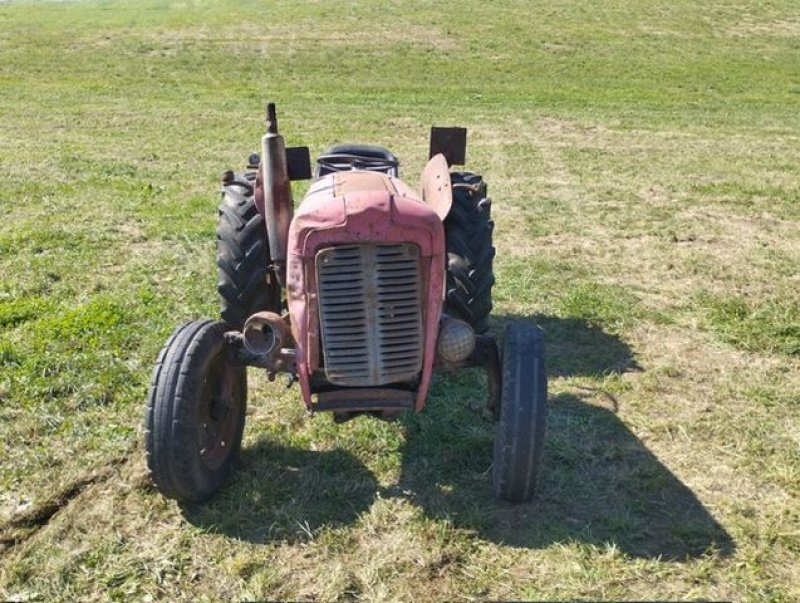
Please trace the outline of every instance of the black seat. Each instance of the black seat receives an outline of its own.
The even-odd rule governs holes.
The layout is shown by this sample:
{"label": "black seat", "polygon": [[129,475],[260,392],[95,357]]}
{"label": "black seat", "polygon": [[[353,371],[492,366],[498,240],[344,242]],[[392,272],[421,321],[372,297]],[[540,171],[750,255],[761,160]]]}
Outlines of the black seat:
{"label": "black seat", "polygon": [[399,172],[398,168],[399,162],[396,156],[389,150],[381,146],[361,144],[340,144],[331,146],[317,158],[316,178],[338,171],[350,171],[356,169],[361,169],[386,173],[392,176],[397,176]]}

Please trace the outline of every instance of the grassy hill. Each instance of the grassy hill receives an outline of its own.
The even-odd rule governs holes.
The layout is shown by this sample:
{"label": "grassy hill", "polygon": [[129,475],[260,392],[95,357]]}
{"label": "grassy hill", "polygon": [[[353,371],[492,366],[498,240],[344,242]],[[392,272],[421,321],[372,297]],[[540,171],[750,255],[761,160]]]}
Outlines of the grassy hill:
{"label": "grassy hill", "polygon": [[[800,13],[795,2],[573,1],[426,2],[164,1],[0,2],[0,526],[0,600],[159,599],[432,600],[477,599],[716,599],[790,602],[800,598],[800,66]],[[220,172],[243,167],[263,132],[263,106],[276,100],[287,144],[308,144],[315,155],[334,141],[361,141],[389,146],[401,159],[403,176],[415,184],[426,158],[428,129],[432,124],[469,127],[468,167],[489,180],[496,226],[495,331],[511,318],[530,317],[545,327],[551,388],[544,476],[534,504],[514,507],[494,501],[489,483],[493,425],[484,407],[484,379],[479,372],[436,377],[425,412],[390,423],[364,418],[336,427],[329,416],[306,417],[298,393],[253,371],[244,449],[235,479],[207,505],[182,508],[152,491],[144,468],[141,424],[150,371],[161,344],[180,322],[216,314],[214,234]]]}

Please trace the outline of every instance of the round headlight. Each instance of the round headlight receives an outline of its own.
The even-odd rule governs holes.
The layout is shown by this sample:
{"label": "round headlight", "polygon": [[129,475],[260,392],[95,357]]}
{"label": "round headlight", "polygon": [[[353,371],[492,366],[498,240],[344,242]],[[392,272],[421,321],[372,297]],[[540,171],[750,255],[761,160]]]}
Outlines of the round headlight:
{"label": "round headlight", "polygon": [[465,322],[457,319],[446,317],[441,322],[437,344],[437,353],[445,362],[454,363],[462,361],[471,355],[475,347],[475,334],[473,329]]}

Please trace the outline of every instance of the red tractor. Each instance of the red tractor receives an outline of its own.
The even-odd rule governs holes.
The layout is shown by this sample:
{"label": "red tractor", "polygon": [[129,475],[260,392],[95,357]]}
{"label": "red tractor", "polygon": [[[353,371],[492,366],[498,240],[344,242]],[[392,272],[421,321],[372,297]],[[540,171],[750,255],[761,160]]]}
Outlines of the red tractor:
{"label": "red tractor", "polygon": [[246,366],[262,367],[271,381],[277,373],[287,373],[297,381],[308,413],[331,411],[337,423],[364,413],[390,419],[403,410],[422,411],[434,369],[451,372],[466,367],[484,367],[488,376],[488,406],[496,421],[492,482],[497,497],[514,502],[530,501],[541,463],[547,399],[543,336],[538,326],[522,321],[511,322],[505,329],[501,350],[487,326],[494,280],[491,209],[483,179],[474,173],[450,172],[450,165],[465,163],[466,129],[432,128],[429,161],[422,174],[420,192],[399,180],[397,157],[383,147],[338,144],[319,156],[309,191],[295,212],[290,181],[311,178],[309,151],[304,147],[287,149],[278,131],[274,104],[269,105],[261,153],[250,156],[250,171],[240,175],[225,171],[217,232],[221,321],[191,321],[177,329],[161,350],[152,377],[146,413],[145,442],[148,468],[155,486],[165,496],[183,501],[201,501],[216,492],[230,475],[241,444],[247,397]]}

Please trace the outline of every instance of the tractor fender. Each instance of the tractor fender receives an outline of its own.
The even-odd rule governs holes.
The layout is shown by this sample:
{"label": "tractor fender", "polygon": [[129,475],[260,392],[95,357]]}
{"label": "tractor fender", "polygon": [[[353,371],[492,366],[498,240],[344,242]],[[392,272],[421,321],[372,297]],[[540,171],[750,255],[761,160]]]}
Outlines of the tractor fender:
{"label": "tractor fender", "polygon": [[423,170],[421,181],[421,196],[423,200],[437,215],[443,221],[448,214],[452,204],[452,189],[448,163],[444,155],[440,153],[431,158]]}

